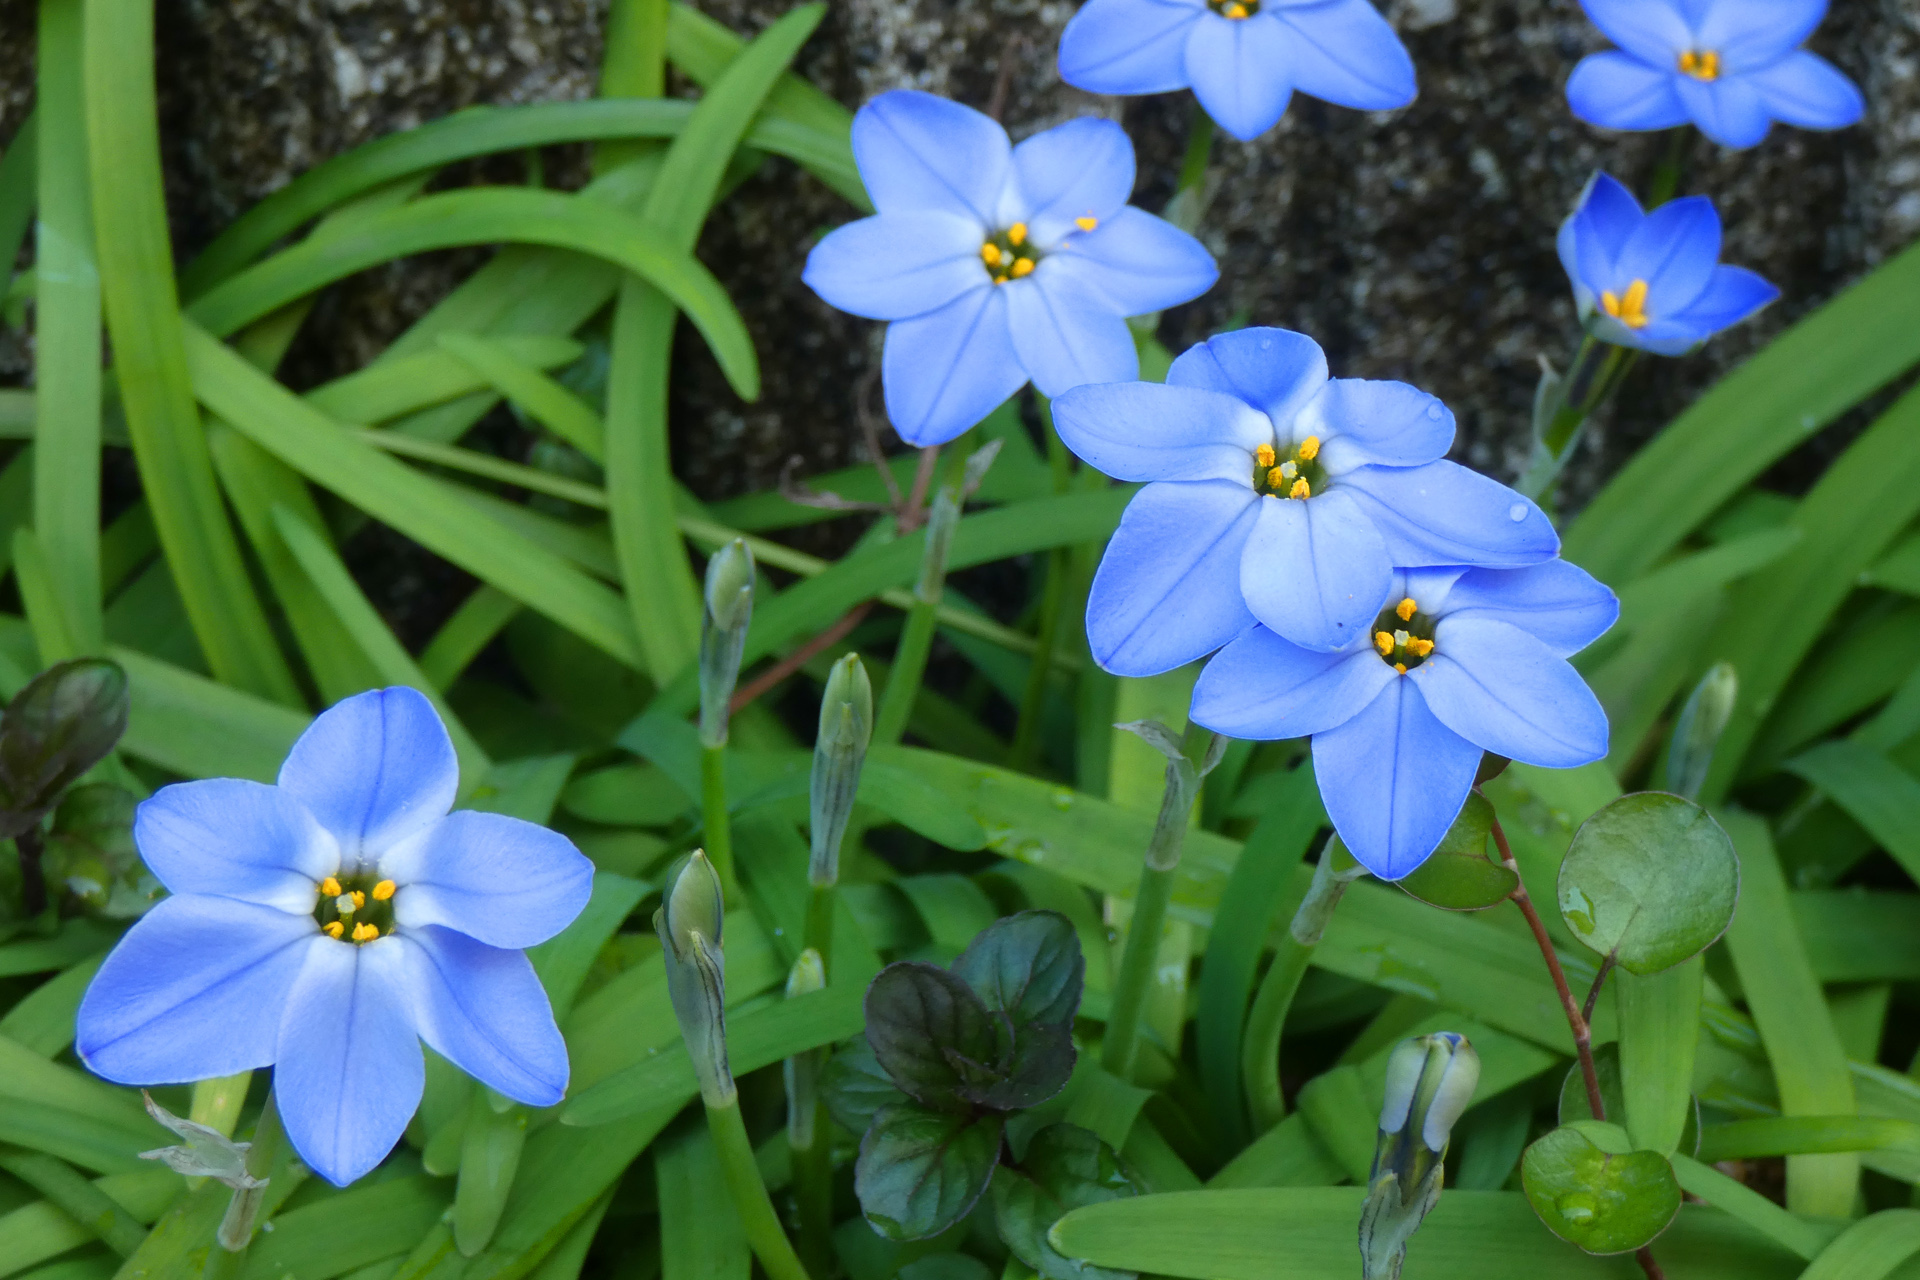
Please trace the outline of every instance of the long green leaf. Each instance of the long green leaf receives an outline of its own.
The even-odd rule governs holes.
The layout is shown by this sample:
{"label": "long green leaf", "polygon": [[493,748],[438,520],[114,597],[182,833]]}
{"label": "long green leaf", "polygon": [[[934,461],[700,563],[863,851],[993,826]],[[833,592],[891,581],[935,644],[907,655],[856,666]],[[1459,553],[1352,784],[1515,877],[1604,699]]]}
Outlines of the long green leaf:
{"label": "long green leaf", "polygon": [[520,361],[506,343],[469,334],[446,334],[439,339],[443,349],[470,367],[480,377],[548,429],[597,461],[605,456],[605,427],[597,411],[584,400],[533,365]]}
{"label": "long green leaf", "polygon": [[1800,1280],[1881,1280],[1920,1251],[1920,1210],[1893,1209],[1874,1214],[1856,1223],[1824,1250],[1801,1274]]}
{"label": "long green leaf", "polygon": [[1787,767],[1825,793],[1882,845],[1916,881],[1920,881],[1920,780],[1882,752],[1854,740],[1836,739],[1824,743],[1788,762]]}
{"label": "long green leaf", "polygon": [[121,745],[125,751],[175,773],[191,777],[237,777],[272,782],[285,755],[308,723],[308,715],[207,679],[134,650],[114,646],[108,654],[128,671],[131,703],[128,728]]}
{"label": "long green leaf", "polygon": [[0,163],[0,261],[8,264],[1,276],[10,276],[12,268],[33,218],[37,188],[35,177],[38,167],[38,113],[30,111],[17,130]]}
{"label": "long green leaf", "polygon": [[1614,995],[1619,1020],[1621,1087],[1627,1111],[1623,1121],[1636,1147],[1671,1154],[1678,1146],[1693,1106],[1692,1085],[1705,969],[1702,959],[1696,956],[1659,974],[1641,975],[1622,970],[1613,975]]}
{"label": "long green leaf", "polygon": [[1674,1172],[1684,1191],[1729,1214],[1803,1258],[1812,1259],[1828,1244],[1836,1232],[1793,1215],[1759,1192],[1698,1160],[1679,1153],[1669,1155]]}
{"label": "long green leaf", "polygon": [[1736,1159],[1806,1154],[1891,1150],[1920,1155],[1920,1122],[1893,1118],[1852,1116],[1801,1116],[1739,1120],[1707,1127],[1701,1133],[1699,1158],[1710,1163]]}
{"label": "long green leaf", "polygon": [[[304,396],[311,405],[341,422],[370,425],[465,396],[489,386],[488,376],[447,351],[432,349],[380,361],[315,388]],[[491,340],[494,349],[508,358],[539,370],[572,363],[583,351],[580,343],[559,336],[506,336]]]}
{"label": "long green leaf", "polygon": [[407,1251],[448,1207],[446,1185],[427,1177],[405,1177],[364,1184],[274,1217],[272,1232],[258,1235],[247,1255],[244,1280],[279,1280],[291,1274],[303,1280],[331,1280],[367,1264]]}

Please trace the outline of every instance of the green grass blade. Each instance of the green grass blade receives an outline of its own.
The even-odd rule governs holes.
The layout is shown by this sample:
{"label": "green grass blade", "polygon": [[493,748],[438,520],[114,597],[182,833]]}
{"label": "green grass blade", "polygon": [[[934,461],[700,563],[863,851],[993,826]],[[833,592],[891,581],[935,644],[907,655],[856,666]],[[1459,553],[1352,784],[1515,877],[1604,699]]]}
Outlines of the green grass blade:
{"label": "green grass blade", "polygon": [[1699,1158],[1708,1162],[1802,1154],[1890,1150],[1920,1155],[1920,1122],[1895,1118],[1848,1116],[1801,1116],[1740,1120],[1708,1127],[1702,1131]]}
{"label": "green grass blade", "polygon": [[689,1116],[686,1124],[674,1127],[653,1149],[661,1226],[660,1259],[662,1280],[748,1280],[753,1261],[714,1140],[699,1116]]}
{"label": "green grass blade", "polygon": [[121,743],[123,751],[190,778],[231,776],[270,782],[276,777],[280,764],[310,719],[303,713],[210,680],[127,648],[110,646],[109,655],[128,672],[131,702],[128,729]]}
{"label": "green grass blade", "polygon": [[[306,392],[308,403],[342,422],[373,425],[485,389],[491,384],[486,374],[446,351],[430,349],[411,355],[379,360],[365,368]],[[510,336],[492,340],[495,351],[537,370],[562,366],[578,358],[582,350],[580,343],[558,336]]]}
{"label": "green grass blade", "polygon": [[418,661],[421,673],[434,687],[443,691],[451,687],[465,669],[523,607],[518,601],[489,585],[481,584],[445,622],[423,650]]}
{"label": "green grass blade", "polygon": [[1669,1155],[1673,1169],[1684,1191],[1727,1213],[1805,1259],[1813,1259],[1830,1241],[1834,1232],[1793,1215],[1765,1196],[1707,1164],[1679,1153]]}
{"label": "green grass blade", "polygon": [[1612,978],[1619,1025],[1621,1078],[1627,1114],[1621,1118],[1637,1147],[1671,1154],[1679,1145],[1686,1121],[1693,1109],[1692,1088],[1705,963],[1697,956],[1659,974],[1641,975],[1618,969]]}
{"label": "green grass blade", "polygon": [[1893,1209],[1874,1214],[1854,1224],[1824,1250],[1801,1274],[1800,1280],[1883,1280],[1920,1251],[1920,1209]]}
{"label": "green grass blade", "polygon": [[1920,881],[1920,780],[1882,752],[1855,741],[1842,739],[1826,742],[1788,762],[1788,768],[1824,792],[1882,845],[1916,881]]}
{"label": "green grass blade", "polygon": [[16,580],[42,668],[79,656],[81,650],[67,612],[66,603],[34,532],[26,527],[14,530],[12,542]]}
{"label": "green grass blade", "polygon": [[38,171],[38,112],[31,110],[18,129],[4,157],[0,157],[0,262],[5,264],[0,277],[9,277],[33,218],[37,188],[35,176]]}
{"label": "green grass blade", "polygon": [[579,396],[537,368],[516,358],[506,343],[468,334],[446,334],[439,339],[442,347],[542,425],[598,462],[605,456],[605,428],[597,411]]}

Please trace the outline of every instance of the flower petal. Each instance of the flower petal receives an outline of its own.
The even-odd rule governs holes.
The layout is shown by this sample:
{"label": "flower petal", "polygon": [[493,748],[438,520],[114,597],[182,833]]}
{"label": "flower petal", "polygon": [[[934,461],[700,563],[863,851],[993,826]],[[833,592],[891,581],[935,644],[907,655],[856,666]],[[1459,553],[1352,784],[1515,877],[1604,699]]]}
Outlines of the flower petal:
{"label": "flower petal", "polygon": [[1706,286],[1688,307],[1670,318],[1695,330],[1703,337],[1719,332],[1747,318],[1779,298],[1781,291],[1759,275],[1744,268],[1721,265],[1716,267]]}
{"label": "flower petal", "polygon": [[1674,72],[1664,65],[1655,65],[1629,53],[1611,50],[1586,56],[1575,68],[1565,88],[1569,106],[1574,116],[1597,127],[1620,130],[1651,131],[1687,124],[1690,115],[1676,90]]}
{"label": "flower petal", "polygon": [[1584,318],[1594,309],[1599,293],[1613,286],[1618,277],[1617,259],[1644,218],[1637,200],[1622,184],[1604,172],[1596,172],[1590,179],[1572,215],[1562,224],[1556,242],[1561,263],[1575,289],[1576,304]]}
{"label": "flower petal", "polygon": [[1261,622],[1298,646],[1325,651],[1339,650],[1367,632],[1367,626],[1381,608],[1391,581],[1392,568],[1384,541],[1361,507],[1347,494],[1338,489],[1303,500],[1260,497],[1259,522],[1246,545],[1241,561],[1240,584],[1248,607]]}
{"label": "flower petal", "polygon": [[1772,121],[1759,88],[1749,77],[1723,77],[1710,83],[1679,75],[1674,82],[1675,89],[1697,127],[1714,141],[1732,149],[1744,149],[1759,144],[1769,131]]}
{"label": "flower petal", "polygon": [[1221,128],[1245,142],[1269,130],[1283,115],[1293,90],[1288,76],[1290,29],[1268,11],[1249,18],[1235,20],[1209,13],[1203,14],[1188,31],[1184,55],[1187,77],[1200,104]]}
{"label": "flower petal", "polygon": [[495,947],[522,948],[539,944],[566,928],[584,907],[591,893],[593,865],[565,836],[526,821],[498,814],[464,810],[452,814],[430,831],[383,857],[379,870],[401,886],[392,900],[396,921],[405,926],[445,925]]}
{"label": "flower petal", "polygon": [[1267,740],[1308,736],[1335,728],[1363,710],[1398,674],[1368,646],[1331,653],[1307,650],[1289,642],[1263,626],[1255,626],[1235,639],[1206,665],[1195,686],[1191,716],[1197,723],[1233,738]]}
{"label": "flower petal", "polygon": [[1619,256],[1617,281],[1610,287],[1623,290],[1634,280],[1645,280],[1648,285],[1646,308],[1650,315],[1664,318],[1687,307],[1703,290],[1717,263],[1721,244],[1721,222],[1710,198],[1703,195],[1675,199],[1650,212],[1631,236]]}
{"label": "flower petal", "polygon": [[1129,504],[1097,570],[1087,605],[1086,625],[1091,654],[1104,669],[1123,676],[1151,676],[1185,665],[1221,646],[1255,622],[1241,596],[1239,581],[1242,549],[1254,526],[1258,500],[1248,488],[1219,480],[1200,483],[1163,483],[1147,485]]}
{"label": "flower petal", "polygon": [[1646,62],[1661,66],[1674,65],[1680,52],[1691,47],[1693,38],[1689,23],[1678,5],[1665,0],[1582,0],[1582,5],[1591,21],[1613,42]]}
{"label": "flower petal", "polygon": [[266,1066],[274,1062],[280,1010],[312,944],[324,940],[313,917],[228,898],[183,894],[161,900],[129,930],[108,956],[85,993],[76,1016],[76,1053],[90,1070],[122,1084],[184,1083]]}
{"label": "flower petal", "polygon": [[1435,630],[1435,649],[1425,662],[1410,673],[1435,716],[1456,733],[1486,750],[1534,765],[1558,768],[1576,767],[1607,755],[1609,726],[1600,704],[1576,671],[1547,644],[1506,621],[1484,616],[1450,615],[1439,620]]}
{"label": "flower petal", "polygon": [[1865,110],[1864,98],[1850,78],[1820,56],[1805,50],[1794,50],[1768,67],[1750,73],[1746,79],[1757,88],[1770,115],[1778,121],[1809,129],[1835,129],[1858,123]]}
{"label": "flower petal", "polygon": [[390,936],[362,945],[324,939],[312,947],[284,1005],[273,1086],[288,1137],[306,1164],[336,1186],[345,1186],[375,1168],[398,1143],[423,1094],[424,1061],[408,1000],[407,947],[400,939]]}
{"label": "flower petal", "polygon": [[1184,52],[1186,43],[1185,28],[1205,14],[1204,6],[1175,0],[1089,0],[1066,25],[1059,42],[1058,67],[1063,81],[1091,93],[1131,95],[1167,92],[1187,87]]}
{"label": "flower petal", "polygon": [[884,214],[931,210],[972,217],[983,230],[992,226],[1010,168],[1011,145],[1002,126],[985,115],[955,102],[919,91],[897,90],[879,95],[856,113],[850,138],[859,172],[877,211]]}
{"label": "flower petal", "polygon": [[339,843],[342,866],[349,867],[428,827],[448,813],[458,789],[458,766],[451,741],[432,704],[415,689],[399,686],[353,695],[320,714],[295,743],[279,772],[278,785],[298,800]]}
{"label": "flower petal", "polygon": [[1322,462],[1334,475],[1367,464],[1410,466],[1425,464],[1445,456],[1455,437],[1454,414],[1438,398],[1402,382],[1336,378],[1326,383],[1322,395],[1312,402],[1294,423],[1293,436],[1295,444],[1309,434],[1322,437]]}
{"label": "flower petal", "polygon": [[966,431],[1021,388],[1028,376],[1010,337],[1003,288],[969,292],[934,312],[890,324],[883,347],[883,390],[889,418],[904,441],[917,446],[941,445]]}
{"label": "flower petal", "polygon": [[403,943],[407,989],[422,1039],[437,1052],[486,1085],[529,1106],[552,1106],[563,1098],[569,1074],[567,1051],[547,997],[525,953],[488,946],[453,930],[431,927],[408,930],[396,939]]}
{"label": "flower petal", "polygon": [[983,242],[981,228],[969,219],[938,211],[913,211],[865,218],[838,228],[820,241],[808,256],[802,280],[830,305],[855,315],[882,320],[904,319],[938,309],[970,289],[992,287],[979,253]]}
{"label": "flower petal", "polygon": [[1240,501],[1250,501],[1255,449],[1274,440],[1267,418],[1234,397],[1207,390],[1141,382],[1083,385],[1067,392],[1052,404],[1055,427],[1068,449],[1101,472],[1125,481],[1199,480],[1216,479],[1238,484]]}
{"label": "flower petal", "polygon": [[137,807],[133,835],[143,861],[171,893],[219,895],[299,913],[311,912],[317,899],[317,882],[339,870],[339,848],[299,801],[280,788],[246,780],[219,778],[165,786]]}
{"label": "flower petal", "polygon": [[1315,735],[1311,743],[1315,774],[1328,815],[1355,858],[1381,879],[1397,880],[1411,873],[1433,852],[1464,804],[1483,756],[1480,748],[1451,730],[1432,714],[1411,679],[1396,679],[1357,715],[1335,729]]}
{"label": "flower petal", "polygon": [[1718,52],[1723,76],[1748,73],[1778,62],[1806,40],[1821,23],[1827,8],[1826,0],[1709,0],[1702,8],[1695,35],[1698,47]]}
{"label": "flower petal", "polygon": [[1080,282],[1072,273],[1050,269],[1053,259],[1049,257],[1031,276],[995,289],[1004,295],[1009,333],[1022,365],[1040,392],[1054,398],[1080,385],[1131,381],[1139,375],[1137,348],[1124,319],[1105,299]]}
{"label": "flower petal", "polygon": [[1041,269],[1072,273],[1110,302],[1116,313],[1124,316],[1150,313],[1188,301],[1207,291],[1218,279],[1218,269],[1212,256],[1198,240],[1171,224],[1130,205],[1101,220],[1094,231],[1074,235],[1042,263]]}
{"label": "flower petal", "polygon": [[1043,249],[1050,249],[1077,230],[1076,219],[1089,216],[1104,221],[1126,206],[1135,181],[1134,147],[1123,129],[1114,121],[1099,117],[1080,117],[1025,139],[1012,150],[1012,164],[1030,237]]}
{"label": "flower petal", "polygon": [[1550,522],[1536,505],[1501,483],[1445,459],[1421,467],[1403,468],[1367,467],[1341,477],[1337,491],[1352,493],[1380,531],[1393,564],[1400,566],[1463,565],[1490,567],[1520,567],[1550,558],[1558,551],[1559,539]]}
{"label": "flower petal", "polygon": [[1414,100],[1417,90],[1413,61],[1390,25],[1369,0],[1333,0],[1329,3],[1282,6],[1274,13],[1290,30],[1287,65],[1293,89],[1341,106],[1365,110],[1387,110],[1405,106]]}
{"label": "flower petal", "polygon": [[1558,558],[1521,569],[1473,569],[1457,576],[1438,611],[1446,617],[1493,618],[1510,624],[1533,635],[1560,657],[1567,657],[1586,647],[1612,626],[1620,610],[1613,592],[1580,567]]}
{"label": "flower petal", "polygon": [[1172,385],[1199,387],[1233,395],[1265,413],[1283,438],[1291,438],[1295,418],[1320,395],[1329,378],[1325,354],[1315,341],[1302,333],[1277,328],[1257,327],[1225,333],[1190,348],[1173,362],[1166,381]]}

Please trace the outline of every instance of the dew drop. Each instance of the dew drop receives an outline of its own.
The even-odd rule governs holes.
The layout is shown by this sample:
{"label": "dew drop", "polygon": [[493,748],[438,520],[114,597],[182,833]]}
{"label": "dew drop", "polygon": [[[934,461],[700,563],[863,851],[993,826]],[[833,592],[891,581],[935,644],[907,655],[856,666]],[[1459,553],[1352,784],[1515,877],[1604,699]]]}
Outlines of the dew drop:
{"label": "dew drop", "polygon": [[1511,521],[1518,523],[1525,520],[1528,513],[1527,506],[1523,503],[1515,503],[1510,506],[1508,514]]}
{"label": "dew drop", "polygon": [[1583,1224],[1595,1218],[1598,1205],[1594,1197],[1584,1192],[1574,1192],[1556,1199],[1555,1207],[1563,1218],[1571,1223]]}
{"label": "dew drop", "polygon": [[1052,803],[1057,810],[1066,811],[1072,808],[1074,803],[1074,792],[1063,788],[1054,790],[1050,798]]}
{"label": "dew drop", "polygon": [[1439,420],[1442,416],[1442,411],[1439,405],[1435,404],[1429,404],[1426,410],[1427,417],[1431,420]]}

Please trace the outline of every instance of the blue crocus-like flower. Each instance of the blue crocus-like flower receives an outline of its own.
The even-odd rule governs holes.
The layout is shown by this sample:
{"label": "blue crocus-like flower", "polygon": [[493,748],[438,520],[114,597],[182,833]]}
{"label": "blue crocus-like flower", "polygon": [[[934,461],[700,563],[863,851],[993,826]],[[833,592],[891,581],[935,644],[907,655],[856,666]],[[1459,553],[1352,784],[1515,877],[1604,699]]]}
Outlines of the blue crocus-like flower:
{"label": "blue crocus-like flower", "polygon": [[76,1050],[87,1067],[127,1085],[189,1082],[271,1065],[284,1128],[303,1161],[331,1182],[343,1186],[377,1166],[398,1140],[423,1095],[423,1041],[479,1080],[528,1105],[553,1105],[564,1096],[569,1061],[544,991],[522,949],[548,939],[573,920],[591,895],[592,866],[566,838],[528,822],[483,812],[450,812],[459,773],[449,737],[428,700],[409,688],[393,688],[351,696],[318,717],[293,746],[274,786],[231,778],[165,786],[137,809],[134,836],[145,863],[171,893],[127,932],[92,982],[78,1011]]}
{"label": "blue crocus-like flower", "polygon": [[1136,174],[1131,143],[1116,123],[1091,117],[1074,120],[1012,146],[1001,125],[977,111],[923,92],[885,93],[856,113],[852,149],[878,214],[832,231],[810,253],[803,279],[829,304],[857,315],[890,322],[883,350],[883,385],[889,418],[903,439],[921,446],[944,443],[974,425],[1029,380],[1050,397],[1081,384],[1137,377],[1137,353],[1124,317],[1153,312],[1198,296],[1218,279],[1212,256],[1191,236],[1127,203]]}
{"label": "blue crocus-like flower", "polygon": [[1390,26],[1367,0],[1090,0],[1064,28],[1059,51],[1059,73],[1068,83],[1091,92],[1128,95],[1166,92],[1190,86],[1211,118],[1235,137],[1248,141],[1271,128],[1282,117],[1294,90],[1352,109],[1382,110],[1406,106],[1417,95],[1412,61]]}
{"label": "blue crocus-like flower", "polygon": [[1559,255],[1571,281],[1583,323],[1603,341],[1665,355],[1683,354],[1714,334],[1746,318],[1780,296],[1776,288],[1751,270],[1718,264],[1722,225],[1710,199],[1703,196],[1676,199],[1644,215],[1633,194],[1611,176],[1599,172],[1589,183],[1573,215],[1562,225],[1558,238]]}
{"label": "blue crocus-like flower", "polygon": [[1176,359],[1166,384],[1134,383],[1082,387],[1054,402],[1054,421],[1064,443],[1089,463],[1117,479],[1151,482],[1131,502],[1096,574],[1086,615],[1091,649],[1103,668],[1138,677],[1182,666],[1223,645],[1258,620],[1299,646],[1335,651],[1366,635],[1396,565],[1469,564],[1515,567],[1539,562],[1557,552],[1558,537],[1540,509],[1505,486],[1444,459],[1454,437],[1454,417],[1437,398],[1399,382],[1329,379],[1324,353],[1309,337],[1287,330],[1258,327],[1217,336]]}
{"label": "blue crocus-like flower", "polygon": [[1192,718],[1209,729],[1246,739],[1310,737],[1315,773],[1328,814],[1355,857],[1378,877],[1397,880],[1415,870],[1439,844],[1471,790],[1483,750],[1544,767],[1574,767],[1603,757],[1609,733],[1603,709],[1566,659],[1611,627],[1619,608],[1611,592],[1582,570],[1558,559],[1519,570],[1441,568],[1398,572],[1370,632],[1336,653],[1310,652],[1259,626],[1229,644],[1201,673],[1194,695]]}
{"label": "blue crocus-like flower", "polygon": [[1858,121],[1865,102],[1852,82],[1826,60],[1800,47],[1825,15],[1826,0],[1581,0],[1591,20],[1620,48],[1588,56],[1576,68],[1566,90],[1574,115],[1600,127],[1628,130],[1656,130],[1692,123],[1715,141],[1732,148],[1752,147],[1766,136],[1773,121],[1814,129],[1836,129]]}

